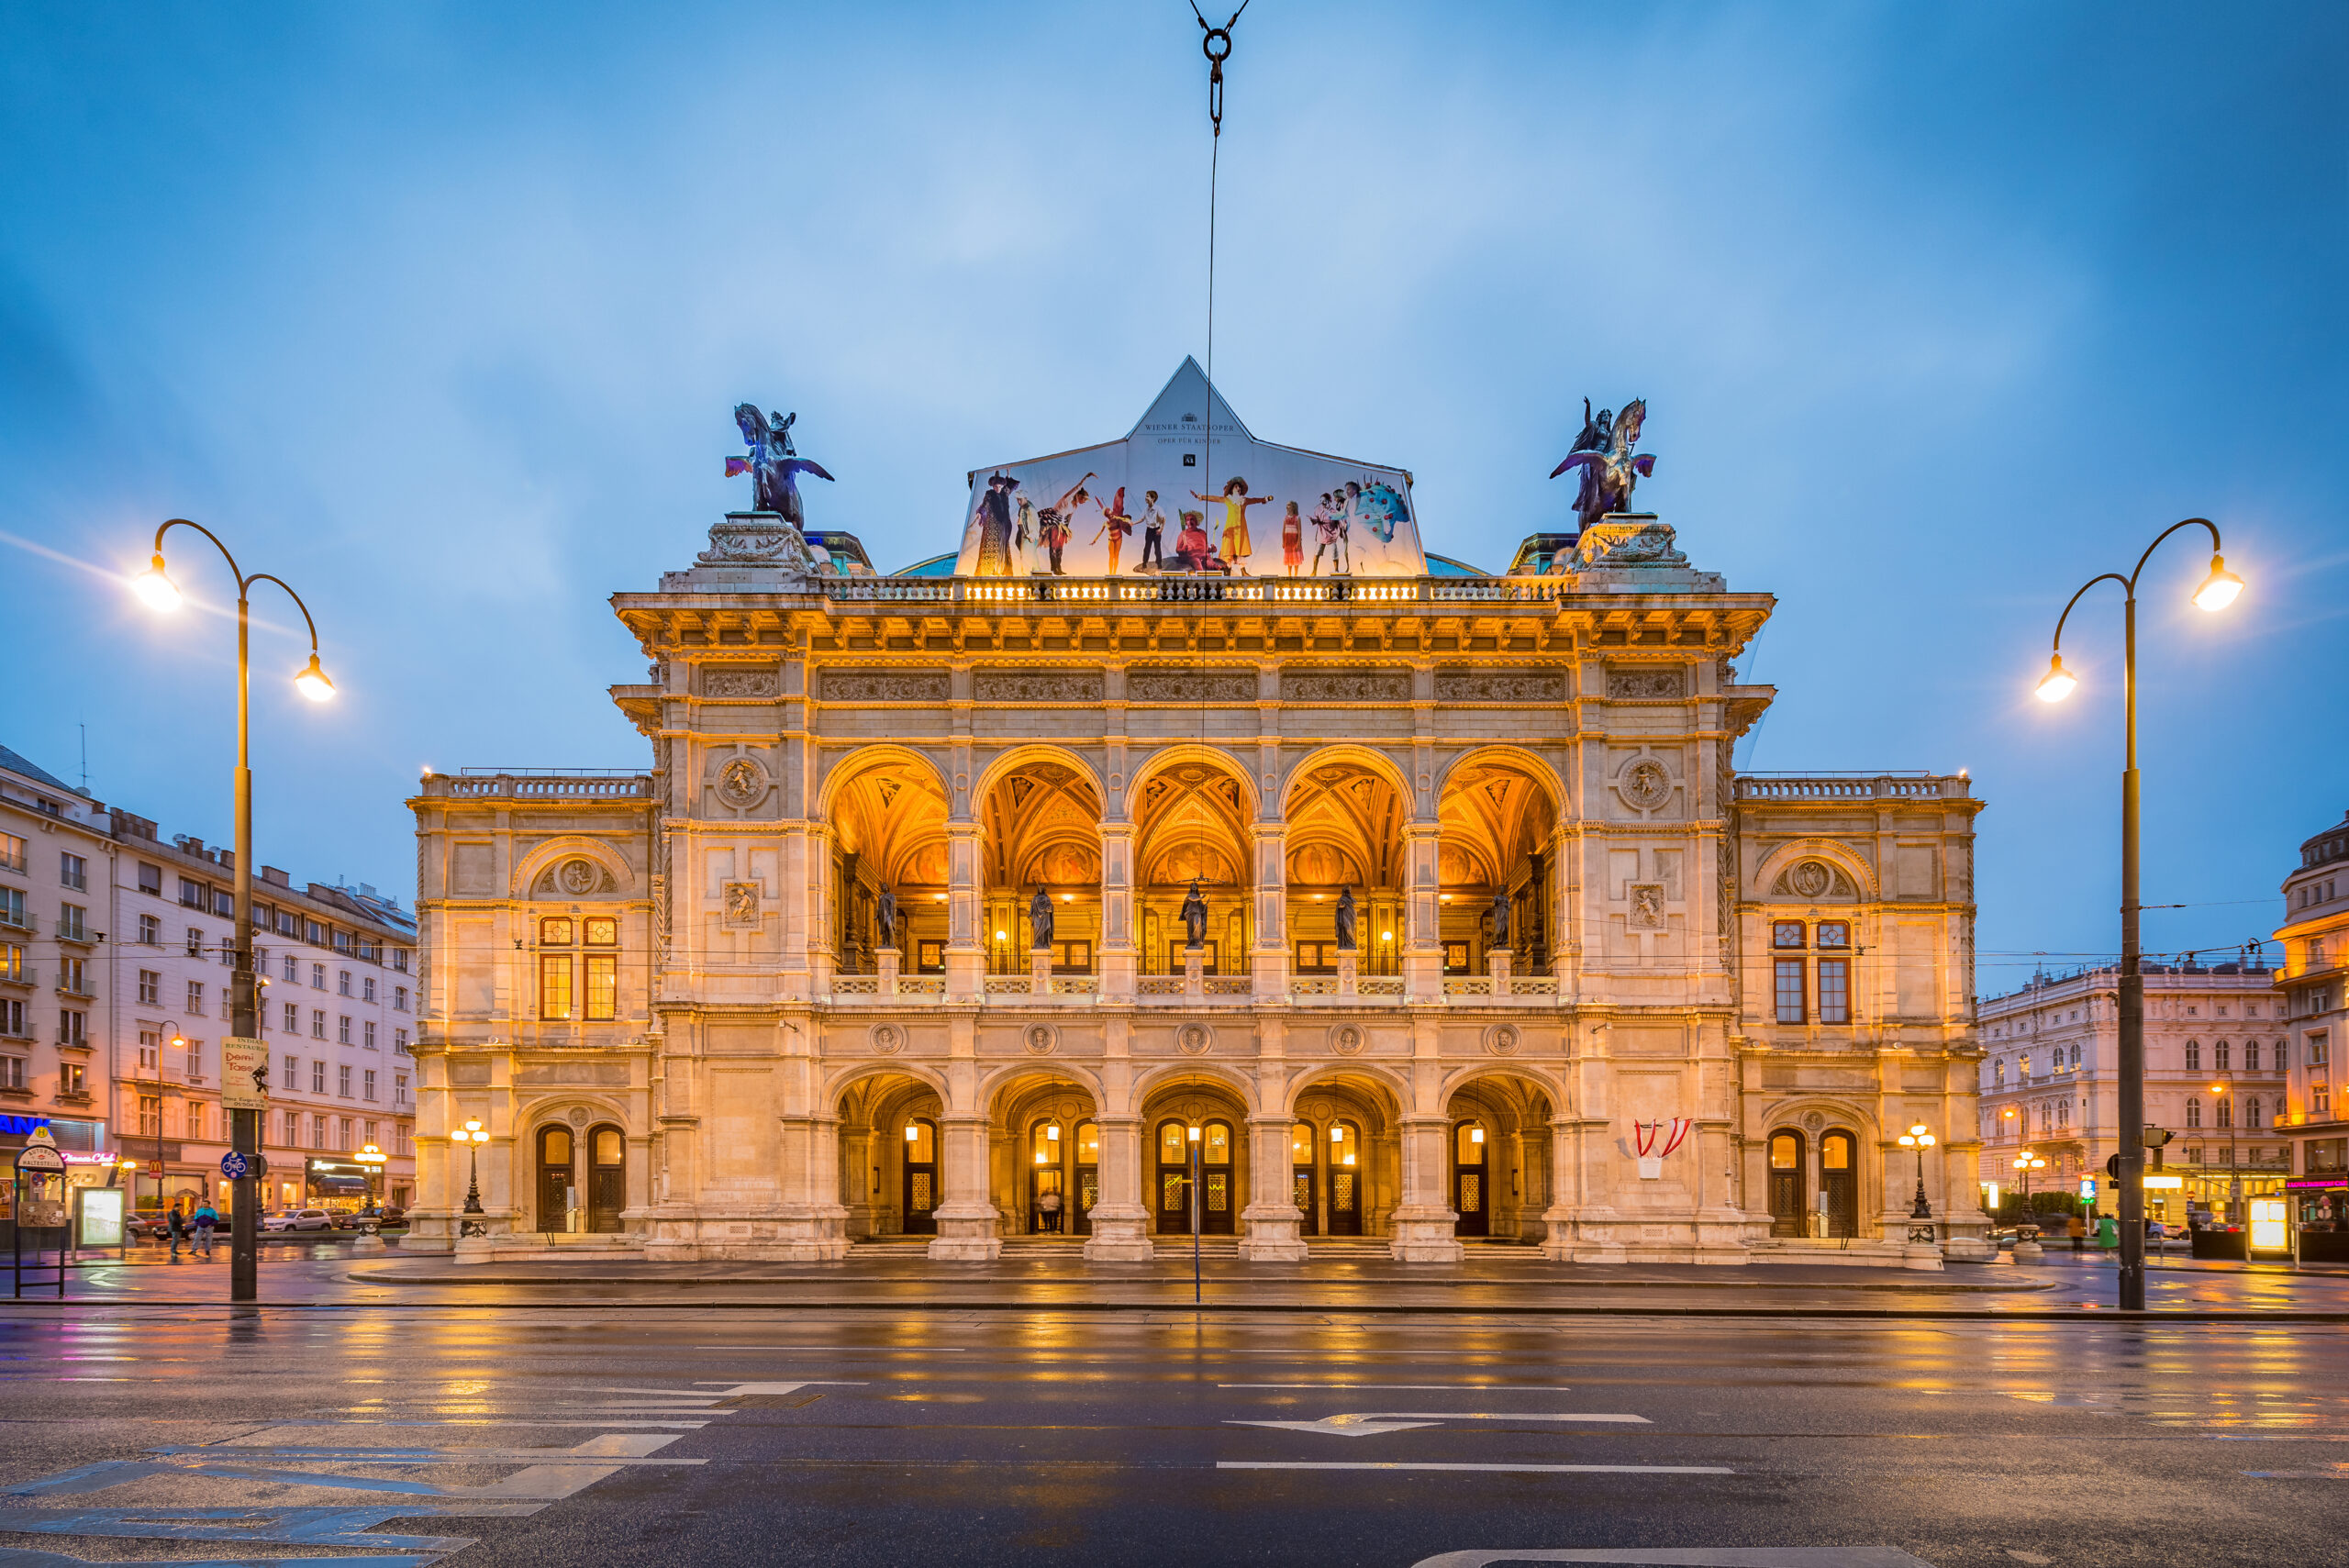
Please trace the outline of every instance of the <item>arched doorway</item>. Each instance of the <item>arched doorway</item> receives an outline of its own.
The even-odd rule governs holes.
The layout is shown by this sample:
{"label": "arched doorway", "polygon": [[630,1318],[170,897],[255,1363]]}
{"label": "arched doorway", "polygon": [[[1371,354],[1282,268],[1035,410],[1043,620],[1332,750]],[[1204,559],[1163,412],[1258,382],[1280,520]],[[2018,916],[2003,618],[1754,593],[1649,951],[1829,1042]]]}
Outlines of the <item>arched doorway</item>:
{"label": "arched doorway", "polygon": [[540,1129],[537,1141],[539,1229],[543,1233],[558,1233],[567,1229],[569,1209],[573,1207],[574,1140],[571,1128],[552,1124]]}
{"label": "arched doorway", "polygon": [[1300,1120],[1292,1125],[1292,1201],[1301,1216],[1299,1235],[1308,1239],[1319,1235],[1319,1184],[1316,1169],[1317,1140],[1312,1122]]}
{"label": "arched doorway", "polygon": [[588,1157],[587,1229],[596,1233],[618,1233],[622,1230],[621,1213],[627,1206],[626,1142],[621,1128],[605,1123],[590,1129],[587,1135]]}
{"label": "arched doorway", "polygon": [[900,1216],[902,1233],[913,1235],[936,1235],[937,1229],[934,1212],[940,1201],[936,1121],[929,1117],[917,1116],[906,1118],[901,1135],[904,1148]]}
{"label": "arched doorway", "polygon": [[1452,1203],[1456,1215],[1454,1236],[1481,1238],[1490,1234],[1487,1128],[1479,1120],[1455,1122],[1453,1133],[1453,1180]]}
{"label": "arched doorway", "polygon": [[1342,1117],[1330,1122],[1328,1141],[1327,1216],[1330,1234],[1334,1237],[1358,1237],[1364,1235],[1364,1191],[1367,1174],[1364,1144],[1360,1122]]}
{"label": "arched doorway", "polygon": [[1808,1235],[1808,1218],[1805,1140],[1802,1134],[1789,1128],[1772,1132],[1767,1142],[1768,1199],[1772,1236],[1797,1238]]}
{"label": "arched doorway", "polygon": [[1084,1236],[1091,1234],[1091,1211],[1099,1200],[1099,1136],[1097,1124],[1089,1118],[1070,1126],[1058,1118],[1034,1120],[1028,1132],[1028,1230],[1034,1234]]}

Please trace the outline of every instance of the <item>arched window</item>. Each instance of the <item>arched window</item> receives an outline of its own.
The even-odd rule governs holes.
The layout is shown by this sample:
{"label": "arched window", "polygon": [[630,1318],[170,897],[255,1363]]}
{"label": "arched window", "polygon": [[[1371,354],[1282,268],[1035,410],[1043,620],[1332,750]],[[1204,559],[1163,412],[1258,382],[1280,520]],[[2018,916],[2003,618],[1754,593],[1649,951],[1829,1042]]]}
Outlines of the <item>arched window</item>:
{"label": "arched window", "polygon": [[2230,1041],[2219,1040],[2214,1044],[2213,1058],[2214,1069],[2218,1071],[2228,1071],[2231,1067],[2231,1050]]}
{"label": "arched window", "polygon": [[2276,1070],[2283,1072],[2288,1065],[2288,1059],[2287,1042],[2280,1040],[2275,1042],[2273,1062]]}
{"label": "arched window", "polygon": [[2070,1065],[2076,1067],[2080,1065],[2082,1058],[2082,1047],[2076,1042],[2070,1049]]}
{"label": "arched window", "polygon": [[2002,1057],[1995,1062],[1993,1074],[1996,1085],[2003,1086],[2006,1074],[2006,1064]]}
{"label": "arched window", "polygon": [[2244,1125],[2248,1129],[2257,1129],[2262,1126],[2263,1106],[2260,1097],[2254,1096],[2246,1101]]}
{"label": "arched window", "polygon": [[2202,1106],[2199,1098],[2189,1096],[2186,1103],[2186,1125],[2193,1129],[2202,1127]]}
{"label": "arched window", "polygon": [[2244,1048],[2244,1066],[2246,1070],[2253,1071],[2259,1070],[2261,1063],[2261,1050],[2259,1042],[2254,1040],[2246,1041]]}
{"label": "arched window", "polygon": [[2185,1044],[2185,1066],[2189,1071],[2199,1071],[2201,1066],[2199,1041],[2189,1040]]}
{"label": "arched window", "polygon": [[2221,1096],[2217,1099],[2216,1107],[2216,1126],[2222,1128],[2232,1127],[2232,1106],[2231,1101],[2225,1097]]}

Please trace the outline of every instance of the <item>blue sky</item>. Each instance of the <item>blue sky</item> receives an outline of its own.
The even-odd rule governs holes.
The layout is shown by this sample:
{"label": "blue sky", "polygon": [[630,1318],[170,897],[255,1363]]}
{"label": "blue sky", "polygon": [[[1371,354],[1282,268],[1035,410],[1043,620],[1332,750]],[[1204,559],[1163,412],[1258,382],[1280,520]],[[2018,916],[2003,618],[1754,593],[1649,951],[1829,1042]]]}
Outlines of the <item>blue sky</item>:
{"label": "blue sky", "polygon": [[[1206,132],[1197,28],[1181,2],[1089,6],[10,6],[0,12],[0,528],[19,672],[0,739],[71,780],[86,724],[92,792],[214,842],[228,837],[230,639],[219,620],[147,617],[106,575],[138,566],[157,519],[192,515],[310,600],[342,700],[314,709],[278,678],[301,663],[291,607],[262,600],[255,740],[264,860],[412,894],[413,839],[402,801],[420,764],[636,765],[645,750],[602,694],[643,667],[603,601],[684,564],[745,484],[720,477],[737,400],[798,410],[800,446],[840,477],[813,498],[815,521],[859,532],[885,568],[952,548],[969,466],[1118,436],[1203,335]],[[1430,548],[1495,567],[1570,499],[1545,478],[1592,398],[1646,397],[1656,477],[1641,490],[1701,565],[1781,600],[1749,669],[1783,695],[1739,759],[1753,769],[1969,768],[1981,795],[1981,991],[2116,944],[2119,606],[2099,599],[2066,638],[2082,693],[2052,711],[2028,699],[2063,600],[2185,515],[2217,518],[2250,591],[2224,617],[2185,607],[2204,562],[2182,536],[2149,571],[2143,615],[2146,898],[2153,947],[2226,946],[2272,929],[2296,845],[2348,807],[2336,675],[2349,651],[2349,380],[2343,305],[2349,271],[2349,13],[2337,6],[1734,5],[1403,6],[1257,0],[1239,27],[1223,143],[1218,384],[1260,437],[1410,467]],[[181,545],[182,581],[218,600],[222,573]]]}

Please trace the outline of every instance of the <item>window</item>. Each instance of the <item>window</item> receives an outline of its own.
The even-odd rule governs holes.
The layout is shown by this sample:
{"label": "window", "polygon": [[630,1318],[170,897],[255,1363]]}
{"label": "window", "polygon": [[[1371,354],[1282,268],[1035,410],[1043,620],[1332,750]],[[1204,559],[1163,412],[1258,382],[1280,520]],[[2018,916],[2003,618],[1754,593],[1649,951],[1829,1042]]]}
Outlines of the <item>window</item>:
{"label": "window", "polygon": [[1801,921],[1777,921],[1773,925],[1773,947],[1781,950],[1798,950],[1806,947],[1806,927]]}
{"label": "window", "polygon": [[337,1119],[337,1141],[335,1146],[338,1151],[348,1151],[352,1148],[353,1118],[345,1117]]}
{"label": "window", "polygon": [[138,1101],[139,1129],[141,1135],[149,1137],[161,1137],[161,1103],[160,1096],[141,1095]]}
{"label": "window", "polygon": [[0,1089],[22,1090],[25,1086],[24,1076],[25,1061],[16,1057],[0,1057]]}
{"label": "window", "polygon": [[312,946],[326,946],[326,929],[319,922],[306,920],[303,925],[306,939]]}
{"label": "window", "polygon": [[319,1095],[326,1094],[326,1076],[327,1063],[322,1061],[314,1060],[311,1064],[311,1092]]}
{"label": "window", "polygon": [[71,1009],[61,1009],[58,1044],[61,1046],[82,1047],[87,1044],[86,1026],[87,1015],[82,1011]]}
{"label": "window", "polygon": [[2310,1066],[2327,1065],[2329,1061],[2327,1035],[2321,1031],[2308,1035],[2307,1062]]}
{"label": "window", "polygon": [[299,1058],[290,1055],[283,1057],[283,1070],[278,1085],[284,1093],[299,1092]]}
{"label": "window", "polygon": [[289,1111],[284,1114],[283,1140],[285,1145],[291,1147],[299,1147],[301,1140],[301,1116],[297,1113]]}
{"label": "window", "polygon": [[560,955],[542,955],[540,961],[540,1017],[545,1019],[566,1020],[573,1017],[572,991],[573,965],[569,954]]}
{"label": "window", "polygon": [[138,942],[144,946],[158,947],[161,945],[160,918],[151,915],[140,915],[139,918],[138,932]]}
{"label": "window", "polygon": [[326,1039],[325,1029],[326,1013],[320,1009],[313,1009],[311,1013],[311,1026],[310,1032],[313,1039],[322,1040]]}
{"label": "window", "polygon": [[609,1020],[616,1018],[617,986],[617,956],[606,953],[590,953],[584,958],[585,982],[585,1017],[591,1020]]}
{"label": "window", "polygon": [[395,1094],[394,1102],[396,1106],[405,1106],[408,1102],[408,1076],[405,1073],[395,1073],[394,1090]]}
{"label": "window", "polygon": [[[1847,1024],[1851,1021],[1849,1001],[1849,960],[1821,958],[1818,963],[1818,992],[1819,1021],[1824,1024]],[[1820,929],[1823,939],[1827,928],[1823,923]]]}
{"label": "window", "polygon": [[86,981],[86,961],[77,956],[62,956],[60,961],[59,988],[68,993],[82,995],[91,995]]}
{"label": "window", "polygon": [[160,1006],[161,975],[159,972],[141,970],[138,972],[138,999],[140,1004],[150,1006]]}
{"label": "window", "polygon": [[2324,1118],[2329,1116],[2329,1084],[2318,1084],[2311,1086],[2311,1110],[2316,1117]]}
{"label": "window", "polygon": [[2006,1073],[2005,1060],[2000,1059],[1994,1062],[1994,1083],[2002,1087],[2004,1084]]}
{"label": "window", "polygon": [[395,1153],[403,1158],[413,1154],[411,1125],[404,1122],[396,1125],[396,1140]]}
{"label": "window", "polygon": [[276,917],[276,931],[281,935],[298,940],[301,934],[299,922],[295,914],[292,910],[279,909]]}
{"label": "window", "polygon": [[373,976],[362,977],[362,1000],[371,1003],[376,1001],[376,982]]}
{"label": "window", "polygon": [[235,961],[233,950],[229,945],[225,944],[217,950],[217,962],[223,966],[233,967]]}
{"label": "window", "polygon": [[7,834],[0,834],[0,870],[23,873],[27,869],[28,840],[23,838]]}
{"label": "window", "polygon": [[328,1118],[322,1115],[312,1115],[311,1119],[312,1146],[322,1151],[328,1147]]}
{"label": "window", "polygon": [[206,984],[203,982],[191,980],[185,983],[185,1007],[188,1012],[200,1016],[206,1012],[205,992]]}
{"label": "window", "polygon": [[2216,1099],[2216,1126],[2222,1128],[2232,1127],[2232,1106],[2231,1101],[2222,1095]]}
{"label": "window", "polygon": [[188,957],[200,957],[203,950],[203,933],[200,928],[187,928],[185,933],[185,952]]}
{"label": "window", "polygon": [[61,864],[60,882],[62,886],[85,891],[87,864],[85,857],[69,852],[61,851]]}
{"label": "window", "polygon": [[204,888],[197,882],[183,877],[178,880],[179,903],[184,906],[202,909],[206,906],[208,901],[206,896]]}
{"label": "window", "polygon": [[408,1006],[408,996],[407,988],[404,985],[394,986],[394,996],[393,1000],[394,1011],[406,1011]]}
{"label": "window", "polygon": [[2081,1046],[2076,1042],[2070,1049],[2070,1065],[2076,1067],[2081,1063]]}
{"label": "window", "polygon": [[351,995],[351,972],[341,969],[339,973],[338,986],[338,994],[346,997]]}
{"label": "window", "polygon": [[212,896],[212,912],[222,917],[234,917],[234,900],[232,893],[227,889],[214,889]]}
{"label": "window", "polygon": [[142,1071],[154,1071],[158,1069],[160,1061],[160,1033],[150,1030],[142,1030],[139,1035],[139,1045],[138,1049],[138,1066]]}
{"label": "window", "polygon": [[406,973],[408,968],[408,953],[406,949],[394,950],[393,960],[393,966],[396,972]]}
{"label": "window", "polygon": [[376,1082],[378,1073],[373,1070],[368,1070],[362,1073],[362,1098],[371,1102],[375,1100],[377,1096]]}
{"label": "window", "polygon": [[2214,1043],[2213,1061],[2214,1070],[2222,1072],[2231,1070],[2231,1047],[2228,1041],[2221,1040]]}
{"label": "window", "polygon": [[378,1123],[372,1121],[366,1121],[362,1124],[361,1134],[363,1146],[376,1144],[378,1137]]}
{"label": "window", "polygon": [[395,1036],[395,1052],[401,1054],[410,1054],[408,1031],[405,1029],[395,1029],[394,1032]]}
{"label": "window", "polygon": [[2256,1129],[2263,1126],[2264,1106],[2260,1097],[2253,1096],[2245,1101],[2243,1124],[2246,1129]]}
{"label": "window", "polygon": [[2199,1071],[2201,1064],[2201,1055],[2199,1042],[2189,1039],[2185,1045],[2185,1065],[2188,1071]]}
{"label": "window", "polygon": [[584,922],[584,941],[586,946],[618,946],[618,921],[614,917],[587,917]]}
{"label": "window", "polygon": [[1803,961],[1798,960],[1782,960],[1776,962],[1776,1016],[1777,1023],[1798,1024],[1806,1022],[1806,990]]}
{"label": "window", "polygon": [[2261,1051],[2259,1043],[2255,1040],[2248,1040],[2244,1047],[2244,1068],[2248,1071],[2257,1071],[2260,1067]]}
{"label": "window", "polygon": [[311,975],[310,984],[312,988],[323,991],[326,987],[326,973],[325,965],[314,962],[311,967]]}
{"label": "window", "polygon": [[340,1065],[337,1070],[337,1093],[340,1097],[351,1097],[352,1091],[352,1068],[348,1065]]}
{"label": "window", "polygon": [[540,927],[540,942],[541,946],[571,946],[574,940],[574,927],[572,919],[565,917],[549,917],[541,919]]}
{"label": "window", "polygon": [[0,997],[0,1035],[17,1039],[29,1039],[23,1002],[19,999]]}
{"label": "window", "polygon": [[1849,923],[1845,921],[1820,921],[1817,927],[1817,945],[1822,949],[1848,949],[1850,945]]}
{"label": "window", "polygon": [[2199,1097],[2189,1096],[2186,1103],[2186,1125],[2191,1129],[2199,1129],[2202,1125],[2202,1106]]}
{"label": "window", "polygon": [[88,940],[85,924],[86,910],[82,906],[72,904],[61,904],[56,927],[56,934],[61,939],[79,942]]}
{"label": "window", "polygon": [[2274,1044],[2274,1070],[2280,1072],[2285,1070],[2288,1067],[2288,1042],[2279,1039]]}
{"label": "window", "polygon": [[339,1016],[337,1042],[347,1046],[351,1043],[351,1018],[347,1015]]}
{"label": "window", "polygon": [[363,1048],[372,1051],[378,1049],[376,1035],[377,1026],[373,1020],[367,1020],[362,1023],[363,1036]]}
{"label": "window", "polygon": [[298,1033],[300,1022],[300,1010],[297,1005],[289,1003],[283,1006],[283,1027],[285,1031],[291,1033]]}

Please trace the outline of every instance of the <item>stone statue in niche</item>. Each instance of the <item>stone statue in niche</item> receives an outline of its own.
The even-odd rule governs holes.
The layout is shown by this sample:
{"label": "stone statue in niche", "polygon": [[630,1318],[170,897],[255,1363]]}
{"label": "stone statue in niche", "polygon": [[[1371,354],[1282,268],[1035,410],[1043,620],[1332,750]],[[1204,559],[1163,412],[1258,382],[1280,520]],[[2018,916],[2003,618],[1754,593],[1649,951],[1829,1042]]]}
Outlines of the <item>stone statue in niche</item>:
{"label": "stone statue in niche", "polygon": [[760,922],[760,889],[756,882],[729,882],[724,884],[722,895],[724,923],[729,927],[756,927]]}
{"label": "stone statue in niche", "polygon": [[1335,912],[1336,942],[1339,951],[1348,952],[1357,951],[1357,912],[1352,888],[1348,886],[1342,890]]}
{"label": "stone statue in niche", "polygon": [[1664,889],[1661,884],[1633,884],[1630,890],[1631,901],[1630,923],[1634,929],[1663,929],[1664,925]]}
{"label": "stone statue in niche", "polygon": [[1181,909],[1181,915],[1186,929],[1186,950],[1196,951],[1205,947],[1208,920],[1208,911],[1197,878],[1192,881]]}
{"label": "stone statue in niche", "polygon": [[1492,949],[1506,948],[1508,943],[1512,908],[1511,895],[1506,886],[1496,890],[1492,903],[1485,917],[1487,944]]}
{"label": "stone statue in niche", "polygon": [[573,859],[563,862],[557,878],[562,891],[577,896],[596,891],[602,880],[600,871],[586,859]]}
{"label": "stone statue in niche", "polygon": [[876,904],[875,921],[879,943],[884,948],[896,948],[898,916],[896,899],[893,889],[885,885],[880,891]]}
{"label": "stone statue in niche", "polygon": [[1041,884],[1036,888],[1029,906],[1029,914],[1032,935],[1032,946],[1035,951],[1043,951],[1052,948],[1054,929],[1054,914],[1050,896]]}

